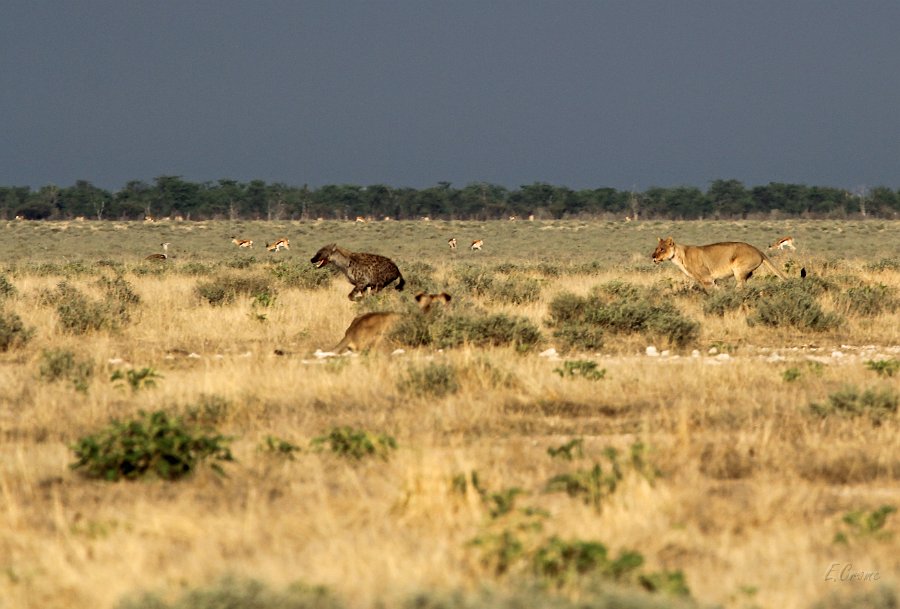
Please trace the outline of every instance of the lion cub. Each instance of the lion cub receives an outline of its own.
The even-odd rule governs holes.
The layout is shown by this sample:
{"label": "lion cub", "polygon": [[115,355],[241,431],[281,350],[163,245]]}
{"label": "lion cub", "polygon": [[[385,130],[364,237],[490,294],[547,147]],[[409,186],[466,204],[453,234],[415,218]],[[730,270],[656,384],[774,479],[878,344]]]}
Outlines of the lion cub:
{"label": "lion cub", "polygon": [[[372,312],[360,315],[353,319],[343,338],[331,351],[340,354],[348,349],[354,352],[358,352],[378,347],[390,333],[404,314],[392,312]],[[435,303],[449,303],[452,297],[447,293],[431,294],[421,292],[415,296],[420,310],[423,314],[427,314]]]}

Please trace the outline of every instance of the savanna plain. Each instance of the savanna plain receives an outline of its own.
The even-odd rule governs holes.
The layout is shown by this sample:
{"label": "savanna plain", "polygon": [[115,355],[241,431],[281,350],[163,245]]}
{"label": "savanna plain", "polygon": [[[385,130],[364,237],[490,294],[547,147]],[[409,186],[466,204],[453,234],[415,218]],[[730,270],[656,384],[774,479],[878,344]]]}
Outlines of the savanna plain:
{"label": "savanna plain", "polygon": [[[730,608],[897,607],[900,566],[900,442],[897,411],[900,389],[900,221],[811,221],[606,222],[569,220],[498,222],[0,222],[0,609],[34,608],[373,607],[725,607]],[[669,262],[656,266],[649,260],[658,238],[672,235],[679,244],[746,241],[760,248],[791,234],[798,250],[768,252],[784,281],[761,269],[741,290],[732,279],[706,294]],[[347,279],[308,260],[327,243],[392,257],[408,283],[351,303]],[[352,318],[368,310],[405,313],[382,349],[341,357],[318,357],[338,343]],[[418,291],[450,293],[451,303],[422,315],[412,301]],[[288,237],[291,249],[268,252],[264,243]],[[167,259],[147,260],[164,243],[169,243]],[[231,238],[255,240],[253,248],[237,248]]]}

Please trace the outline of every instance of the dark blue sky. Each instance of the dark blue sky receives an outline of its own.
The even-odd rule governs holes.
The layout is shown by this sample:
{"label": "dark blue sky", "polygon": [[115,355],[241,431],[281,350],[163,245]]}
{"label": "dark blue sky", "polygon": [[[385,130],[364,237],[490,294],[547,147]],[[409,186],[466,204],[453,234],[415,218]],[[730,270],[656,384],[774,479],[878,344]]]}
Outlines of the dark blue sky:
{"label": "dark blue sky", "polygon": [[151,181],[158,175],[179,175],[191,181],[260,179],[297,186],[339,183],[424,187],[447,181],[458,187],[481,180],[513,188],[539,180],[578,189],[608,186],[621,189],[690,185],[705,188],[714,179],[738,179],[749,185],[790,182],[854,189],[863,186],[900,187],[900,1],[680,1],[386,0],[382,1],[156,0],[0,0],[0,185],[67,186],[81,178],[115,191],[133,179]]}

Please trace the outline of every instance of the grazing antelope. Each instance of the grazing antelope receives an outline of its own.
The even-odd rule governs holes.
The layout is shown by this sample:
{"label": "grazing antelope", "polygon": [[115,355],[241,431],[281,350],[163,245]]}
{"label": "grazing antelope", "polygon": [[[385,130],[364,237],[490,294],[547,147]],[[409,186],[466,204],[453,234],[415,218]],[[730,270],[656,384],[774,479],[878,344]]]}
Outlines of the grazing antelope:
{"label": "grazing antelope", "polygon": [[266,250],[271,251],[278,252],[282,248],[286,249],[290,249],[289,244],[289,240],[286,238],[281,238],[270,244],[266,242]]}
{"label": "grazing antelope", "polygon": [[775,242],[768,247],[769,250],[776,250],[774,249],[783,250],[786,248],[796,251],[796,248],[794,242],[794,238],[791,236],[785,236]]}
{"label": "grazing antelope", "polygon": [[509,221],[516,221],[518,216],[512,215],[510,216],[509,217]]}
{"label": "grazing antelope", "polygon": [[253,240],[239,239],[232,235],[232,243],[233,243],[240,248],[252,248],[253,244]]}
{"label": "grazing antelope", "polygon": [[528,218],[528,220],[533,222],[535,219],[535,218],[534,214],[530,214]]}
{"label": "grazing antelope", "polygon": [[154,217],[150,215],[146,215],[144,219],[144,222],[147,223],[151,223],[155,222],[155,218]]}
{"label": "grazing antelope", "polygon": [[171,243],[166,242],[161,244],[161,245],[165,253],[152,254],[145,257],[145,260],[166,260],[168,257],[168,247]]}
{"label": "grazing antelope", "polygon": [[356,223],[366,223],[367,221],[365,217],[361,216],[357,216],[355,220]]}
{"label": "grazing antelope", "polygon": [[457,240],[455,237],[448,240],[448,243],[451,250],[456,250],[457,248]]}
{"label": "grazing antelope", "polygon": [[484,241],[481,239],[480,239],[473,241],[471,244],[470,249],[474,251],[476,250],[480,251],[484,245]]}
{"label": "grazing antelope", "polygon": [[25,220],[25,217],[22,215],[16,215],[15,218],[16,221],[21,221]]}

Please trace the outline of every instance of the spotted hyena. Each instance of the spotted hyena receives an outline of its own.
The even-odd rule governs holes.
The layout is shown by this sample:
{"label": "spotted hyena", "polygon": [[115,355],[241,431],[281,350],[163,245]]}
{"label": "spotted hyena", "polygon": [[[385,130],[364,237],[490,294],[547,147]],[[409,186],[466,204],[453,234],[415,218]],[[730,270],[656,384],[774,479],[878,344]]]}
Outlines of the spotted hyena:
{"label": "spotted hyena", "polygon": [[388,258],[377,254],[351,252],[332,243],[323,247],[310,259],[318,268],[330,263],[334,264],[348,279],[355,286],[348,296],[353,301],[357,296],[361,296],[370,288],[375,292],[379,291],[398,278],[399,280],[395,287],[398,291],[403,289],[405,281],[395,263]]}

